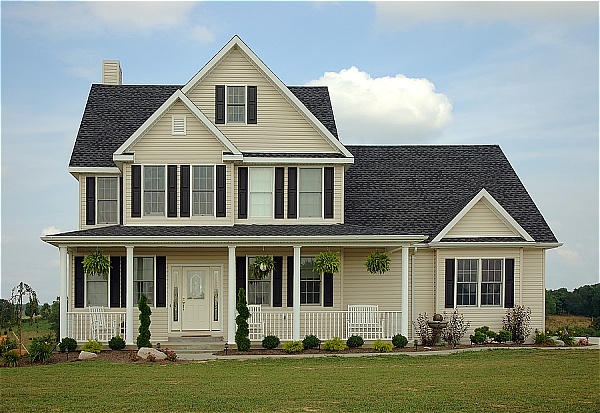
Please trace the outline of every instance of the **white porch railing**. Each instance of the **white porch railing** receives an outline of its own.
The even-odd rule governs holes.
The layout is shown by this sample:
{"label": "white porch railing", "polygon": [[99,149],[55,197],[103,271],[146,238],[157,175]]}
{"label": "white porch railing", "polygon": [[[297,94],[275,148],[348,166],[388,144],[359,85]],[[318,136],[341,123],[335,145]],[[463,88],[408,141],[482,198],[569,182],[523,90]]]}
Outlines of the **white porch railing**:
{"label": "white porch railing", "polygon": [[118,334],[125,339],[126,323],[126,314],[123,312],[104,312],[102,313],[105,318],[105,326],[112,326],[107,329],[98,329],[93,327],[91,313],[85,311],[80,312],[67,312],[67,337],[73,338],[79,342],[85,342],[90,339],[94,339],[100,342],[107,343],[110,339]]}
{"label": "white porch railing", "polygon": [[[300,338],[313,334],[322,340],[338,337],[345,340],[348,338],[348,311],[302,311],[300,315]],[[283,341],[288,341],[293,339],[293,311],[272,311],[266,310],[261,313],[262,320],[264,327],[264,335],[275,335]],[[401,333],[401,311],[377,311],[376,314],[381,323],[381,329],[375,335],[373,331],[355,332],[360,334],[364,339],[369,340],[378,338],[390,340],[396,334]]]}

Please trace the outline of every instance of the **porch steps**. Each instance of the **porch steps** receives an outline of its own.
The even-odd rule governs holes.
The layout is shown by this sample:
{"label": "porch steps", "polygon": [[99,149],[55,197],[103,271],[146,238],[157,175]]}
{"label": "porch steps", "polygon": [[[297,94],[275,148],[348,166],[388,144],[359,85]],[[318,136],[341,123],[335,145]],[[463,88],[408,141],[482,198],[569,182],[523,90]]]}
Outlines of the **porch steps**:
{"label": "porch steps", "polygon": [[212,352],[223,350],[226,342],[222,336],[200,335],[188,334],[190,335],[174,336],[169,337],[168,341],[164,341],[160,342],[161,348],[168,348],[175,351],[177,353],[194,354]]}

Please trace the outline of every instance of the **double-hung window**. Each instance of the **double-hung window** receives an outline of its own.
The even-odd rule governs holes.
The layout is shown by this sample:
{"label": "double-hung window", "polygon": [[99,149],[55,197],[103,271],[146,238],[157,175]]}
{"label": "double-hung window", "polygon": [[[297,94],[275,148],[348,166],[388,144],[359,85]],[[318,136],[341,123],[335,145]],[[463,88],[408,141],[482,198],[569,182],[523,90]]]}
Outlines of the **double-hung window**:
{"label": "double-hung window", "polygon": [[154,257],[134,257],[133,280],[134,303],[137,303],[142,293],[147,296],[149,305],[153,307],[154,301]]}
{"label": "double-hung window", "polygon": [[254,259],[254,257],[250,257],[248,260],[248,290],[247,296],[248,304],[257,304],[269,306],[271,305],[271,286],[272,274],[271,272],[265,275],[261,278],[255,276],[253,272],[250,268],[250,266]]}
{"label": "double-hung window", "polygon": [[194,166],[193,169],[192,196],[192,212],[194,216],[214,216],[214,166]]}
{"label": "double-hung window", "polygon": [[321,274],[314,271],[314,267],[315,257],[301,257],[300,264],[300,304],[321,304]]}
{"label": "double-hung window", "polygon": [[99,275],[94,275],[88,274],[86,276],[87,306],[108,306],[108,279],[103,276]]}
{"label": "double-hung window", "polygon": [[246,103],[246,86],[227,86],[227,123],[245,123]]}
{"label": "double-hung window", "polygon": [[322,218],[322,188],[323,184],[322,173],[322,168],[299,168],[299,217],[302,218],[315,217]]}
{"label": "double-hung window", "polygon": [[118,178],[114,177],[99,177],[96,179],[97,195],[97,224],[117,224],[118,220]]}
{"label": "double-hung window", "polygon": [[273,213],[274,169],[272,168],[256,167],[258,168],[250,168],[249,172],[249,216],[252,218],[273,218]]}
{"label": "double-hung window", "polygon": [[165,166],[144,166],[144,215],[165,215]]}
{"label": "double-hung window", "polygon": [[504,259],[457,259],[456,287],[456,301],[457,305],[475,306],[498,306],[502,305],[501,291],[502,291],[504,267],[503,263]]}

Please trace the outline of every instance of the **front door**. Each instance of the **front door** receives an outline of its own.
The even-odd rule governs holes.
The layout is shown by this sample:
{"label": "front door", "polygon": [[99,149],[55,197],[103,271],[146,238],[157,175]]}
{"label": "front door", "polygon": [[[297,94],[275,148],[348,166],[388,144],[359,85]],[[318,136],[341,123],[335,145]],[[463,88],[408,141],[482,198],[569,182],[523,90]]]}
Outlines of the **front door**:
{"label": "front door", "polygon": [[182,309],[181,313],[182,317],[182,330],[210,330],[211,326],[212,294],[212,284],[210,274],[210,267],[183,267],[183,288],[181,302]]}

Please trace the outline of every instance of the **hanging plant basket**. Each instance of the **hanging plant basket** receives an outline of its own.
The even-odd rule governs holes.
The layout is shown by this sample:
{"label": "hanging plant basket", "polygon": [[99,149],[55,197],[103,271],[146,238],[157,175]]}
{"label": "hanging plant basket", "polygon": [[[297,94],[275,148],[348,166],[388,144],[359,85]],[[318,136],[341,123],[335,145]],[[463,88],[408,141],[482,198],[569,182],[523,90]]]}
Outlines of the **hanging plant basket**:
{"label": "hanging plant basket", "polygon": [[315,258],[313,270],[319,273],[339,273],[340,269],[340,258],[338,254],[328,250],[324,252],[319,253]]}
{"label": "hanging plant basket", "polygon": [[83,267],[85,275],[94,275],[101,276],[105,279],[107,279],[110,268],[110,261],[109,257],[105,256],[100,250],[96,250],[95,252],[85,257],[83,261]]}
{"label": "hanging plant basket", "polygon": [[365,264],[366,269],[372,274],[383,274],[389,271],[390,267],[390,258],[388,254],[384,252],[374,251],[367,257]]}
{"label": "hanging plant basket", "polygon": [[267,255],[263,255],[261,256],[256,256],[250,266],[252,272],[256,278],[261,279],[270,273],[274,268],[274,261],[272,257]]}

